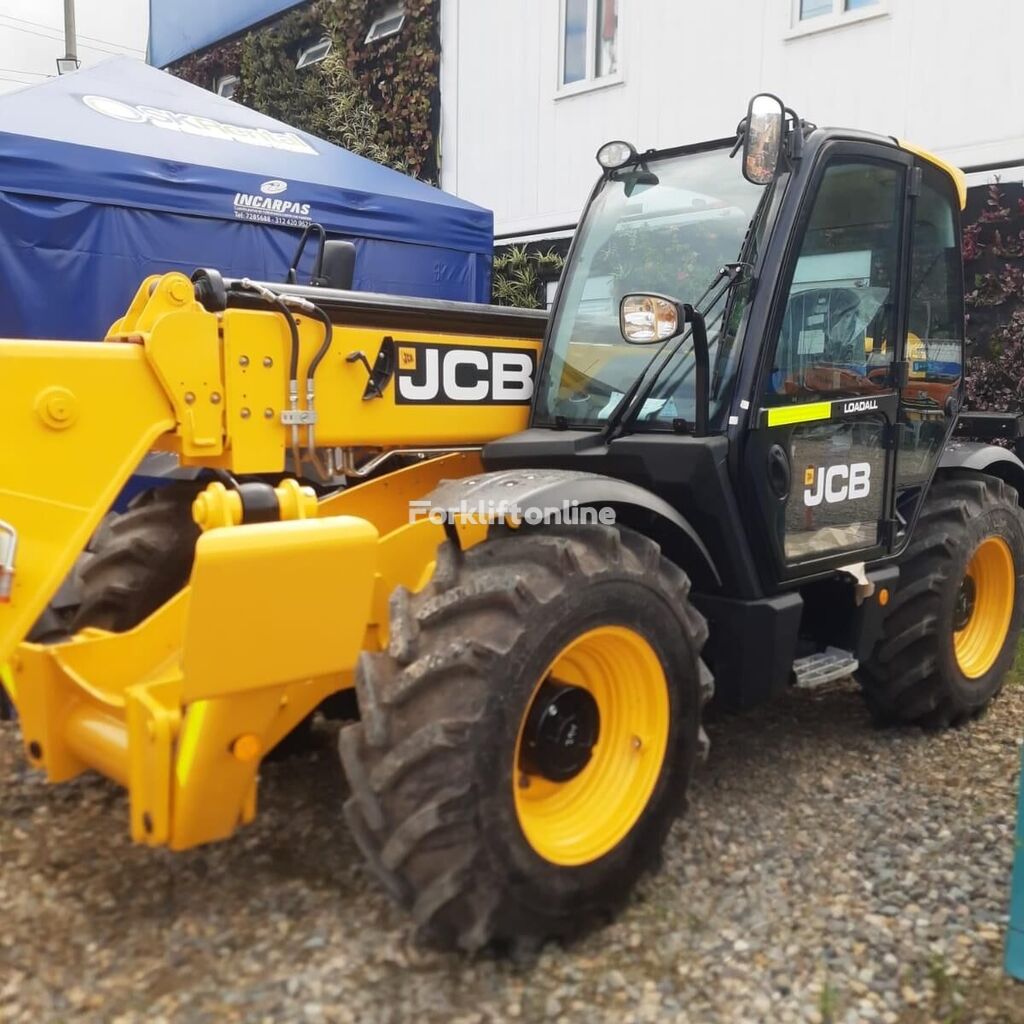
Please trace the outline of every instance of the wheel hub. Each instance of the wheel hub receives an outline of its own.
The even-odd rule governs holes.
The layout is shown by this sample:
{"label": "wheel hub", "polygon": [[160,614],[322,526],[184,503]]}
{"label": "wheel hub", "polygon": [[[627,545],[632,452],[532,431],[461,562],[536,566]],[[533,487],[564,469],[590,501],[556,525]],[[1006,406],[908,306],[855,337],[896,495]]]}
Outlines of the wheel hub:
{"label": "wheel hub", "polygon": [[965,575],[959,587],[954,608],[954,614],[953,627],[955,631],[963,630],[970,621],[974,611],[977,594],[977,588],[974,578],[970,575]]}
{"label": "wheel hub", "polygon": [[1014,555],[1006,540],[1001,535],[993,533],[985,537],[977,546],[969,559],[964,577],[958,590],[953,612],[953,648],[959,670],[969,680],[981,679],[993,668],[1006,645],[1016,600],[1016,569]]}
{"label": "wheel hub", "polygon": [[525,723],[520,751],[520,770],[530,775],[538,775],[554,782],[564,782],[576,776],[589,762],[600,731],[600,714],[594,697],[585,688],[549,681],[542,684],[532,704]]}

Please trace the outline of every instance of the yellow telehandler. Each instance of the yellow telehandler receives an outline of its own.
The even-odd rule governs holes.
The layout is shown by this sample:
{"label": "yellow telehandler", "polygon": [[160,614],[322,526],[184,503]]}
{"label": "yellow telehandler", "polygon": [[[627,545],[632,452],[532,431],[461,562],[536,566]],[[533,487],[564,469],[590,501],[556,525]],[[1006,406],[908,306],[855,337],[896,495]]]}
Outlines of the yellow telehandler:
{"label": "yellow telehandler", "polygon": [[[658,855],[705,743],[700,717],[715,678],[717,701],[747,709],[785,690],[855,674],[876,719],[940,728],[978,715],[1000,690],[1022,626],[1024,466],[1009,448],[986,443],[1016,420],[963,413],[963,279],[959,245],[965,178],[941,160],[897,139],[807,124],[773,95],[754,97],[737,137],[656,152],[615,140],[597,152],[601,173],[577,230],[550,318],[222,278],[213,270],[149,278],[103,344],[0,341],[0,650],[28,759],[55,783],[95,769],[128,788],[133,839],[178,850],[227,837],[255,815],[260,759],[326,700],[354,693],[339,749],[352,794],[343,810],[370,867],[433,943],[470,950],[570,937],[613,913]],[[124,483],[149,450],[172,453],[193,478],[143,496],[124,515],[103,519]],[[70,613],[46,608],[70,572],[80,593]],[[311,489],[308,477],[346,486]]]}

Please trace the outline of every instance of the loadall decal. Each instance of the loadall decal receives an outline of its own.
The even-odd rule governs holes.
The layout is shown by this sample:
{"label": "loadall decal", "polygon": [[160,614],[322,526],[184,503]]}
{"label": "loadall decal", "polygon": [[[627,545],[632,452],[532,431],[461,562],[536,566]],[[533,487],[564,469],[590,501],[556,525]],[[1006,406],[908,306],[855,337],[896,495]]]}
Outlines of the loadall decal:
{"label": "loadall decal", "polygon": [[528,404],[533,396],[536,359],[534,352],[518,348],[480,347],[449,345],[441,346],[418,342],[396,341],[397,358],[395,400],[397,404],[455,405],[462,404]]}
{"label": "loadall decal", "polygon": [[879,407],[877,400],[873,399],[856,399],[843,402],[842,409],[843,415],[873,411],[877,411]]}
{"label": "loadall decal", "polygon": [[870,493],[870,480],[871,464],[866,462],[858,462],[848,465],[835,465],[827,467],[810,466],[805,470],[803,499],[806,507],[815,507],[825,502],[831,504],[868,497]]}
{"label": "loadall decal", "polygon": [[762,425],[774,427],[826,420],[841,421],[847,417],[872,412],[878,412],[893,421],[898,407],[898,396],[892,392],[869,397],[836,399],[792,405],[786,405],[762,409]]}

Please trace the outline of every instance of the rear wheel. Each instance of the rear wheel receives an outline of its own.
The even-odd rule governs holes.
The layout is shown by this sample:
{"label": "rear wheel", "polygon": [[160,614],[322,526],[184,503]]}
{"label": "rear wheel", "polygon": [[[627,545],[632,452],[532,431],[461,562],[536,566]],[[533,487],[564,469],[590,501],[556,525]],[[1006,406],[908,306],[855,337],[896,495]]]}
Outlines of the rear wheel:
{"label": "rear wheel", "polygon": [[140,494],[123,514],[108,516],[76,568],[79,588],[78,604],[70,616],[70,631],[95,627],[117,632],[129,630],[140,623],[187,584],[200,531],[192,518],[191,505],[202,485],[175,483]]}
{"label": "rear wheel", "polygon": [[362,655],[355,682],[363,720],[340,733],[341,754],[352,791],[345,814],[373,870],[392,894],[413,913],[421,938],[447,947],[534,944],[549,937],[568,937],[606,918],[622,903],[639,874],[656,860],[669,827],[682,808],[695,755],[701,745],[700,711],[711,690],[711,678],[699,657],[707,626],[688,601],[689,580],[649,540],[631,531],[591,527],[492,533],[492,538],[463,553],[449,542],[441,547],[433,581],[417,595],[400,589],[392,598],[389,651]]}
{"label": "rear wheel", "polygon": [[[77,631],[91,626],[119,633],[134,628],[188,583],[199,529],[192,519],[191,505],[202,484],[178,482],[140,493],[123,513],[110,512],[105,516],[58,593],[34,625],[27,638],[34,643],[49,644],[64,640]],[[0,720],[13,716],[13,706],[0,687]]]}
{"label": "rear wheel", "polygon": [[1024,518],[1014,490],[998,479],[978,474],[965,474],[937,480],[931,488],[908,549],[900,560],[900,582],[887,608],[882,638],[859,674],[867,702],[878,720],[941,727],[958,724],[982,711],[1000,691],[1014,657],[1024,615]]}

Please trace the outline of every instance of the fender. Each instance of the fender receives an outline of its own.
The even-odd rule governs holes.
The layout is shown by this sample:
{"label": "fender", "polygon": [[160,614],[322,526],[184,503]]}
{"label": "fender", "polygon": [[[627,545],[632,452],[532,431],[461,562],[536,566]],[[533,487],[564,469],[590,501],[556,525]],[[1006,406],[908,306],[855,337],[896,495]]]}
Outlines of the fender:
{"label": "fender", "polygon": [[157,451],[147,454],[122,489],[114,503],[113,510],[119,513],[126,511],[131,501],[142,492],[155,489],[177,481],[186,480],[198,480],[206,470],[200,466],[181,466],[177,454]]}
{"label": "fender", "polygon": [[464,510],[515,508],[523,515],[530,509],[570,509],[574,503],[582,508],[613,508],[618,522],[644,533],[660,544],[665,555],[687,570],[698,590],[721,588],[720,574],[707,548],[694,528],[672,505],[643,487],[615,478],[593,473],[552,469],[498,470],[468,478],[443,482],[425,498],[431,508],[444,510],[453,516]]}
{"label": "fender", "polygon": [[1016,489],[1020,498],[1024,498],[1024,464],[1012,450],[1000,446],[970,441],[952,441],[946,445],[940,460],[937,472],[963,470],[984,473],[997,477]]}

